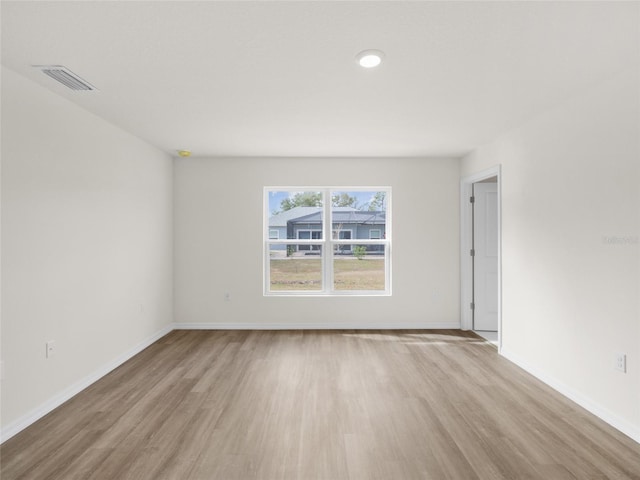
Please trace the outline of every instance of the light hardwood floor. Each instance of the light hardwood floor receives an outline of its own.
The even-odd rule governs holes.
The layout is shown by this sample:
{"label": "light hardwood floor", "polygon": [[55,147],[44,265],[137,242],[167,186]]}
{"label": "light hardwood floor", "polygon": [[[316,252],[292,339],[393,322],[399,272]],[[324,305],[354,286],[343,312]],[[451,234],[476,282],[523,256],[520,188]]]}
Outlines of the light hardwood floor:
{"label": "light hardwood floor", "polygon": [[495,348],[471,332],[440,330],[436,331],[174,331],[30,427],[1,445],[1,480],[26,479],[204,479],[453,479],[457,480],[486,479],[640,479],[640,446],[496,354]]}

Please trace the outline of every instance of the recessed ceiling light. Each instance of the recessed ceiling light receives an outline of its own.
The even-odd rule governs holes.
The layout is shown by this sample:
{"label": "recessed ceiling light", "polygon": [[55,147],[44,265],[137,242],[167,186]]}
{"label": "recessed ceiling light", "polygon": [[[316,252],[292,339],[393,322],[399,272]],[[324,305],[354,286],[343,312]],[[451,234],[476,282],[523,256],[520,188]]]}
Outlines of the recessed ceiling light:
{"label": "recessed ceiling light", "polygon": [[359,65],[365,68],[372,68],[378,66],[382,61],[384,57],[384,53],[378,50],[365,50],[356,55],[356,60]]}
{"label": "recessed ceiling light", "polygon": [[178,155],[181,157],[187,157],[191,156],[191,151],[187,150],[177,150]]}

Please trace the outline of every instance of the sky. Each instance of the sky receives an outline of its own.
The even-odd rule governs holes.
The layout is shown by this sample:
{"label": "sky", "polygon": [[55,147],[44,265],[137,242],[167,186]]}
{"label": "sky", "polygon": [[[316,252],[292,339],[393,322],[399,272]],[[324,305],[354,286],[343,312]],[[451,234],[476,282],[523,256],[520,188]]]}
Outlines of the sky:
{"label": "sky", "polygon": [[[268,194],[269,202],[268,209],[270,213],[280,210],[280,205],[283,200],[294,195],[302,190],[297,190],[295,191],[269,191],[269,196]],[[357,205],[360,206],[369,202],[375,193],[374,191],[364,191],[342,190],[336,190],[331,192],[332,195],[339,194],[344,192],[347,193],[351,196],[357,198]]]}

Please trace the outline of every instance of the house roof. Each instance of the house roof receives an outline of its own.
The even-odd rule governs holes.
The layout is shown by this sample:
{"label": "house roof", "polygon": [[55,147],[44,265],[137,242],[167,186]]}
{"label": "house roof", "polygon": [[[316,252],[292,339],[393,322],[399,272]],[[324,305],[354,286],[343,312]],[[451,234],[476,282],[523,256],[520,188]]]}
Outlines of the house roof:
{"label": "house roof", "polygon": [[269,222],[269,227],[287,227],[287,222],[293,219],[321,212],[321,207],[307,207],[299,206],[279,213],[270,217]]}
{"label": "house roof", "polygon": [[[373,211],[357,211],[357,210],[345,212],[335,211],[334,209],[333,214],[333,223],[350,224],[380,224],[384,225],[386,223],[385,212]],[[317,212],[312,214],[297,218],[290,219],[290,222],[295,224],[300,223],[321,223],[321,212]]]}
{"label": "house roof", "polygon": [[[322,209],[319,207],[297,207],[280,213],[271,217],[270,216],[269,227],[286,227],[288,222],[295,223],[321,223],[322,217]],[[333,223],[366,224],[386,224],[386,216],[385,212],[375,211],[363,211],[357,210],[351,207],[332,207]]]}

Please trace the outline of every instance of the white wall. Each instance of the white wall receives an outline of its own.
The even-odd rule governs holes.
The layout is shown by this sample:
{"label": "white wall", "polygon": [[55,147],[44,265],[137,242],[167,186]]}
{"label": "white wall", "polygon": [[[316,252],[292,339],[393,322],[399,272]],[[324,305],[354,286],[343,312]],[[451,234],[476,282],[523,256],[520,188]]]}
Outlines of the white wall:
{"label": "white wall", "polygon": [[[637,71],[629,71],[576,96],[553,110],[535,118],[465,158],[462,163],[462,174],[466,175],[502,163],[503,325],[503,353],[640,441],[640,311],[638,299],[640,263],[638,239],[640,227],[640,93]],[[628,374],[613,370],[615,352],[627,353]]]}
{"label": "white wall", "polygon": [[[174,162],[175,280],[174,289],[175,321],[179,324],[247,326],[319,327],[432,326],[459,326],[458,189],[460,161],[451,159],[265,159],[181,159]],[[263,297],[263,246],[262,237],[263,187],[289,185],[353,186],[366,185],[393,187],[393,222],[392,297],[293,298]],[[231,301],[224,302],[224,292],[230,292]]]}
{"label": "white wall", "polygon": [[[3,67],[2,77],[2,358],[6,370],[2,386],[2,424],[4,437],[43,412],[91,377],[168,328],[172,320],[172,163],[167,155],[43,88]],[[45,359],[45,342],[55,339],[57,350],[55,358]]]}

